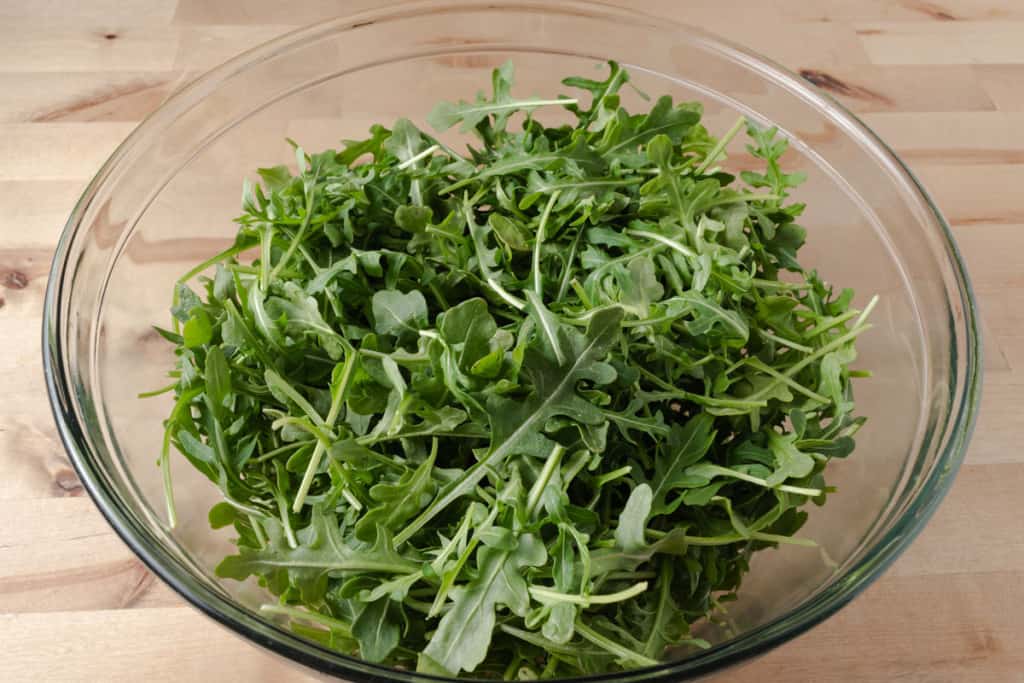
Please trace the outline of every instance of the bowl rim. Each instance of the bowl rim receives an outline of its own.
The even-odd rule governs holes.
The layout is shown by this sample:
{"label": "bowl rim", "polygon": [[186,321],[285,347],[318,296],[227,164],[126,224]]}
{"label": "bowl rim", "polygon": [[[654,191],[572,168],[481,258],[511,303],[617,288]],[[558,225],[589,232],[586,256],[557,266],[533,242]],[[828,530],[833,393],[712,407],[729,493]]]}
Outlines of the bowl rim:
{"label": "bowl rim", "polygon": [[346,676],[365,683],[393,681],[451,681],[456,679],[391,669],[342,654],[308,640],[256,614],[192,578],[188,567],[149,541],[153,534],[125,511],[117,495],[91,463],[88,438],[70,409],[76,391],[66,375],[61,333],[60,301],[69,267],[69,256],[86,212],[99,191],[135,145],[152,130],[157,130],[224,82],[304,42],[371,23],[382,23],[440,12],[527,11],[641,23],[672,32],[758,68],[760,77],[769,78],[847,127],[846,136],[857,132],[874,157],[900,176],[937,224],[964,315],[963,356],[958,359],[955,345],[951,351],[954,378],[959,374],[956,363],[963,360],[963,375],[950,399],[957,407],[946,424],[948,438],[928,476],[892,526],[844,575],[795,609],[722,644],[679,661],[622,672],[556,680],[635,682],[699,677],[751,659],[806,632],[840,610],[882,574],[918,535],[950,488],[966,452],[977,418],[982,380],[982,348],[975,297],[963,260],[947,221],[913,172],[877,134],[834,98],[805,82],[800,76],[762,55],[698,28],[668,18],[597,2],[578,0],[416,0],[335,18],[288,32],[240,54],[210,70],[177,91],[147,117],[118,146],[87,185],[64,226],[50,268],[43,309],[42,352],[46,388],[59,435],[79,478],[108,523],[148,568],[196,608],[235,633],[279,655],[323,673]]}

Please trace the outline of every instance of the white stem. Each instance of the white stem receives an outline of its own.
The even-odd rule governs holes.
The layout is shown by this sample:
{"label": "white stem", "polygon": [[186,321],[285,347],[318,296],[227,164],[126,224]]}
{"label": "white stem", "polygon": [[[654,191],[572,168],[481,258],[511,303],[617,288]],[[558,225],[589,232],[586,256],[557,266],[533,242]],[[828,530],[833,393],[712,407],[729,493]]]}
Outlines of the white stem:
{"label": "white stem", "polygon": [[689,248],[669,238],[659,234],[647,231],[637,230],[626,230],[625,233],[653,240],[678,252],[690,258],[696,257],[696,253]]}
{"label": "white stem", "polygon": [[397,170],[403,170],[415,164],[422,159],[431,155],[440,148],[438,144],[434,144],[419,153],[395,166]]}
{"label": "white stem", "polygon": [[529,593],[540,602],[564,602],[584,606],[610,604],[627,600],[646,591],[649,585],[645,580],[626,589],[612,594],[590,595],[566,594],[543,587],[529,587]]}

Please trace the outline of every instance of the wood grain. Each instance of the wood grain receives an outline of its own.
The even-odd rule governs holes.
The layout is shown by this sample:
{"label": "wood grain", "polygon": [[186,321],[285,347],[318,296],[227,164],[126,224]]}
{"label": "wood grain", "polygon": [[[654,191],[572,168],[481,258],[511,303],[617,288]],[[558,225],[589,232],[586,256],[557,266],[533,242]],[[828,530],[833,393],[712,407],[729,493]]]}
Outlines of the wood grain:
{"label": "wood grain", "polygon": [[[724,34],[784,63],[861,115],[905,158],[950,220],[972,275],[985,327],[986,383],[981,415],[966,465],[931,525],[883,579],[827,623],[722,680],[831,682],[900,680],[918,683],[1024,681],[1024,568],[1018,508],[1024,477],[1022,390],[1024,381],[1024,124],[1024,3],[1014,0],[689,0],[616,1]],[[293,27],[380,5],[380,0],[250,0],[243,2],[196,0],[0,0],[0,230],[0,381],[5,397],[0,406],[0,620],[0,681],[176,681],[181,680],[312,681],[308,674],[244,642],[194,610],[148,572],[108,527],[81,488],[58,442],[45,396],[37,344],[47,265],[64,221],[87,180],[134,125],[197,72]]]}

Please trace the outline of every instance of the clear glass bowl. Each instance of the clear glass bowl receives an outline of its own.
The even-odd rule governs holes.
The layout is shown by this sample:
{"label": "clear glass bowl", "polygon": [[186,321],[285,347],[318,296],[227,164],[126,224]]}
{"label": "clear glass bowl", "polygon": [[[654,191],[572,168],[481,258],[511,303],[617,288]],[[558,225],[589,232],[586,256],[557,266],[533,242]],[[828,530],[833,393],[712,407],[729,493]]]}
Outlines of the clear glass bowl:
{"label": "clear glass bowl", "polygon": [[[265,597],[255,586],[216,580],[211,569],[230,549],[230,532],[209,530],[206,514],[218,492],[180,457],[173,463],[180,520],[174,531],[166,527],[157,458],[169,399],[138,400],[137,392],[164,384],[172,350],[149,326],[166,323],[173,282],[193,265],[231,244],[242,179],[256,169],[293,159],[284,137],[293,137],[311,151],[364,135],[370,124],[407,116],[421,123],[436,100],[468,97],[489,84],[489,70],[511,57],[517,63],[517,91],[523,95],[562,93],[561,76],[592,73],[607,58],[628,66],[640,91],[703,101],[711,128],[722,132],[739,114],[778,126],[792,141],[787,165],[810,175],[797,198],[808,202],[809,241],[801,259],[832,281],[856,288],[862,305],[874,292],[882,297],[873,317],[877,327],[861,339],[859,365],[876,373],[856,386],[858,409],[869,417],[853,456],[830,467],[829,480],[840,492],[813,513],[804,533],[820,542],[821,550],[791,547],[760,553],[730,615],[734,634],[713,633],[714,647],[660,667],[600,678],[618,681],[676,681],[699,676],[742,661],[792,638],[831,615],[877,578],[918,533],[948,489],[962,458],[978,405],[980,353],[976,312],[967,277],[947,225],[919,184],[885,144],[841,106],[788,72],[744,49],[669,21],[588,3],[492,2],[422,2],[344,18],[291,33],[228,62],[181,91],[138,127],[103,166],[73,211],[56,252],[46,297],[44,347],[47,385],[59,430],[83,483],[115,529],[151,569],[202,611],[254,642],[315,669],[359,681],[425,681],[432,677],[382,668],[321,648],[255,611]],[[738,142],[734,164],[748,163]]]}

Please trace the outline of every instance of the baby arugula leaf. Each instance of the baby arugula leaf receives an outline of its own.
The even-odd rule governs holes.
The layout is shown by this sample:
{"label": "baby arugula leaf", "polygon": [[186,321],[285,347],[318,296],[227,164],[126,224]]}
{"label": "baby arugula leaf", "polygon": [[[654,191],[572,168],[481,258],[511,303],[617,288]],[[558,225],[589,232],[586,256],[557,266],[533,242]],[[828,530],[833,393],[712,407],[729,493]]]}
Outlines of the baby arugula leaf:
{"label": "baby arugula leaf", "polygon": [[524,617],[530,603],[527,583],[520,572],[524,567],[539,567],[546,561],[547,552],[540,540],[529,534],[521,535],[513,550],[500,550],[484,546],[477,552],[477,578],[452,592],[453,607],[440,621],[438,628],[421,655],[426,661],[419,670],[431,670],[437,667],[450,674],[456,674],[462,671],[473,672],[486,657],[496,622],[495,610],[499,604],[507,607],[514,614]]}

